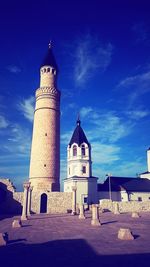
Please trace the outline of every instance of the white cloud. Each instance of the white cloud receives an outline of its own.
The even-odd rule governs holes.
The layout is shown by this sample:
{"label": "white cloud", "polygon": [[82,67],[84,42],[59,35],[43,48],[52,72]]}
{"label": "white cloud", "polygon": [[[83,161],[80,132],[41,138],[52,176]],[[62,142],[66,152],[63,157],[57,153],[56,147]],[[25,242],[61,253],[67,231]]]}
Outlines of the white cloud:
{"label": "white cloud", "polygon": [[147,71],[147,72],[133,76],[128,77],[119,82],[119,83],[117,86],[117,88],[124,88],[126,89],[126,93],[128,96],[128,107],[131,107],[136,100],[137,100],[143,95],[150,91],[150,71]]}
{"label": "white cloud", "polygon": [[132,119],[137,120],[138,120],[143,118],[149,115],[150,112],[148,110],[144,110],[140,109],[138,110],[130,110],[125,113]]}
{"label": "white cloud", "polygon": [[63,134],[61,134],[61,144],[68,145],[73,133],[73,131],[68,131],[70,132],[67,132]]}
{"label": "white cloud", "polygon": [[15,155],[15,157],[18,156],[20,157],[29,156],[29,154],[31,143],[31,134],[28,129],[25,129],[21,127],[21,126],[17,124],[12,124],[9,131],[9,136],[7,140],[8,141],[3,144],[3,148],[6,149],[4,150]]}
{"label": "white cloud", "polygon": [[121,162],[120,160],[115,162],[115,161],[110,164],[105,164],[100,162],[96,164],[95,165],[93,161],[93,175],[98,177],[100,178],[98,182],[103,183],[106,178],[106,174],[110,173],[113,176],[131,177],[135,177],[139,174],[146,170],[146,166],[143,163],[141,159],[136,159],[132,161],[125,161]]}
{"label": "white cloud", "polygon": [[87,116],[92,112],[93,112],[93,109],[90,107],[82,107],[80,111],[81,118],[82,116],[83,118]]}
{"label": "white cloud", "polygon": [[31,123],[33,121],[34,111],[34,102],[35,100],[33,96],[30,97],[26,99],[24,99],[18,103],[18,109],[23,113],[24,117],[28,119]]}
{"label": "white cloud", "polygon": [[113,143],[126,136],[130,133],[132,125],[128,122],[124,122],[124,120],[113,112],[109,111],[110,112],[104,112],[106,111],[92,109],[91,107],[83,107],[80,112],[80,113],[84,119],[84,121],[88,120],[88,122],[90,125],[90,131],[87,132],[90,140],[92,141],[96,139],[101,140],[101,142],[109,142]]}
{"label": "white cloud", "polygon": [[7,128],[9,124],[7,120],[6,120],[4,116],[0,115],[0,129],[2,129]]}
{"label": "white cloud", "polygon": [[120,159],[119,153],[120,151],[120,147],[116,145],[113,145],[103,144],[99,142],[92,142],[92,159],[94,164],[113,164],[111,163],[115,162]]}
{"label": "white cloud", "polygon": [[7,70],[12,73],[17,74],[21,72],[21,70],[18,66],[14,65],[9,65],[8,67],[7,65]]}
{"label": "white cloud", "polygon": [[[118,85],[118,87],[129,87],[133,85],[137,85],[139,89],[142,84],[142,88],[144,87],[147,92],[148,88],[146,87],[149,87],[150,77],[150,71],[149,71],[147,72],[133,76],[128,77],[126,78],[121,81],[120,82]],[[150,91],[150,88],[149,89]]]}
{"label": "white cloud", "polygon": [[78,42],[76,46],[75,56],[74,71],[74,78],[77,85],[81,85],[88,81],[89,78],[95,74],[95,71],[105,71],[106,69],[109,65],[111,61],[113,47],[112,47],[111,43],[105,44],[107,45],[102,45],[98,39],[91,35],[86,35],[80,40]]}
{"label": "white cloud", "polygon": [[146,171],[145,166],[141,160],[141,159],[138,159],[138,158],[133,161],[128,161],[120,162],[120,164],[114,168],[112,168],[112,173],[115,177],[115,175],[121,176],[125,176],[129,177],[131,176],[136,177],[136,176],[144,171]]}

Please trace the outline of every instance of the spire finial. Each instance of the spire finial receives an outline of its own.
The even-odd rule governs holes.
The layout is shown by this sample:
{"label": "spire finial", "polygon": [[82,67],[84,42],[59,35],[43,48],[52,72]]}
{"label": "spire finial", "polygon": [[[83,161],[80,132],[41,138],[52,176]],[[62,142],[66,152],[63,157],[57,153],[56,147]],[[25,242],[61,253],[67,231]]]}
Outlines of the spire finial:
{"label": "spire finial", "polygon": [[48,46],[49,49],[53,48],[52,47],[52,41],[50,39]]}
{"label": "spire finial", "polygon": [[77,125],[80,126],[81,123],[80,118],[80,113],[78,113],[77,121]]}

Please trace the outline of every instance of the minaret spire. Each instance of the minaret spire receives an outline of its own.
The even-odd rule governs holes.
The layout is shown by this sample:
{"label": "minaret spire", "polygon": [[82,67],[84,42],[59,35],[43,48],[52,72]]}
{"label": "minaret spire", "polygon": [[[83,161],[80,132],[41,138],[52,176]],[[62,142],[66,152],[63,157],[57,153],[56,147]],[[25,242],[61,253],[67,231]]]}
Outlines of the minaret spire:
{"label": "minaret spire", "polygon": [[80,117],[80,113],[78,113],[77,120],[77,126],[80,126],[81,124]]}
{"label": "minaret spire", "polygon": [[52,47],[52,41],[50,39],[48,46],[49,49],[53,48]]}

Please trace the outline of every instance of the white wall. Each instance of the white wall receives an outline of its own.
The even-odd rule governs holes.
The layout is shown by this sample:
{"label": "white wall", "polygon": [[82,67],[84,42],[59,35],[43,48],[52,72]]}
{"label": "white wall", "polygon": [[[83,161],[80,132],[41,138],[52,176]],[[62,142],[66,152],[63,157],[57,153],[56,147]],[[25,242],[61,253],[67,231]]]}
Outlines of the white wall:
{"label": "white wall", "polygon": [[81,178],[69,178],[64,181],[64,192],[72,192],[72,187],[75,186],[76,186],[77,190],[76,192],[76,196],[77,204],[79,204],[79,205],[84,203],[84,198],[88,197],[88,203],[97,203],[98,198],[97,197],[97,179],[93,177],[89,178],[83,178],[79,177]]}
{"label": "white wall", "polygon": [[129,199],[130,201],[134,201],[134,200],[138,201],[138,198],[141,198],[143,202],[144,201],[150,201],[150,193],[146,192],[133,192],[129,194]]}
{"label": "white wall", "polygon": [[[127,192],[126,191],[116,192],[112,191],[111,193],[112,197],[112,201],[123,201],[121,202],[128,201],[139,201],[138,197],[139,199],[140,197],[142,201],[150,201],[150,192],[131,192],[127,194]],[[98,192],[98,198],[99,200],[106,199],[110,199],[109,194],[109,192],[107,191],[101,191],[103,192]]]}
{"label": "white wall", "polygon": [[150,179],[150,173],[146,173],[144,174],[140,174],[140,178],[145,178]]}

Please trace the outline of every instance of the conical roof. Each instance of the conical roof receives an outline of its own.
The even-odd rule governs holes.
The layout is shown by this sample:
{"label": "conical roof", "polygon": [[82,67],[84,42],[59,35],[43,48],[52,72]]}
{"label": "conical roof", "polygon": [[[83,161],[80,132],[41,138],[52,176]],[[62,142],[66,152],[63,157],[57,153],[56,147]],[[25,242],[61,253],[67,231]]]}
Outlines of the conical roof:
{"label": "conical roof", "polygon": [[54,67],[58,72],[58,67],[56,63],[54,55],[53,55],[51,43],[49,43],[48,50],[46,55],[40,67],[47,66],[49,66]]}
{"label": "conical roof", "polygon": [[69,145],[70,146],[74,143],[78,144],[79,147],[82,143],[85,143],[89,146],[90,145],[83,130],[81,126],[81,122],[78,118],[77,123],[77,125],[74,131],[71,139]]}

